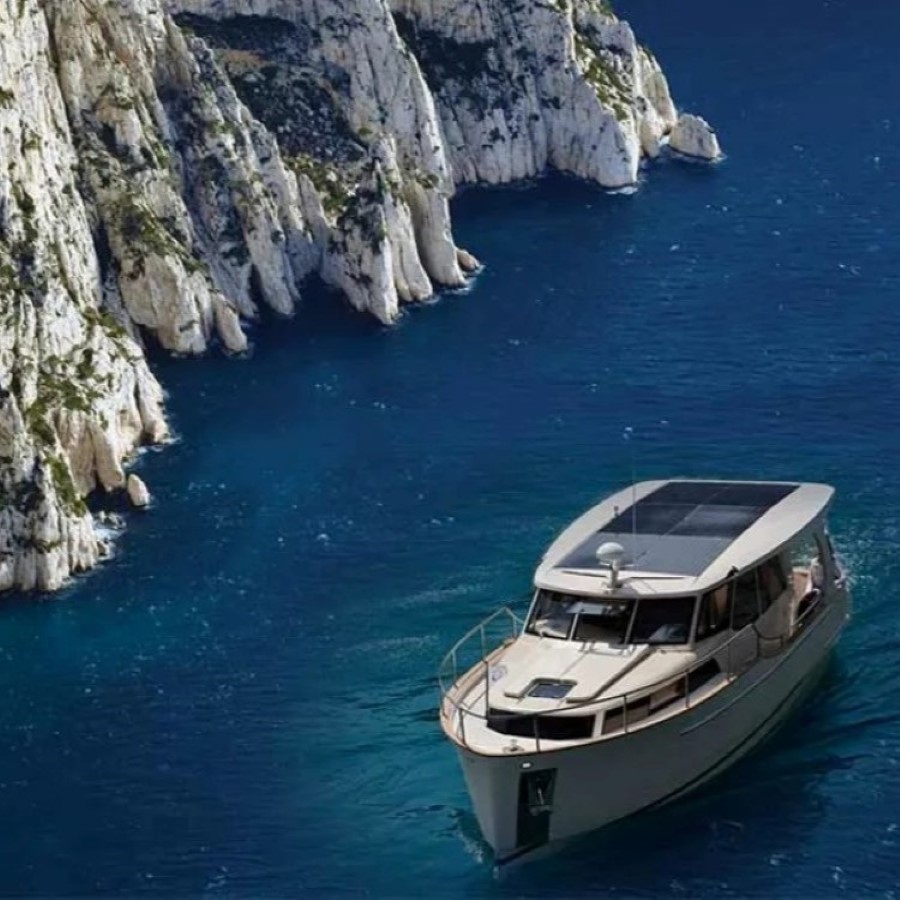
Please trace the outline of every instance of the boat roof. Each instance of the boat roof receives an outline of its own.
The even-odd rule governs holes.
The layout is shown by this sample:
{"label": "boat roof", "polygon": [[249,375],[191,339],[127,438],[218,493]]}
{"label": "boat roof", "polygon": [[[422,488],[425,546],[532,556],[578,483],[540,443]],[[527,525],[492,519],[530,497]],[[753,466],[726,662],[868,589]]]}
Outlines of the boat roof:
{"label": "boat roof", "polygon": [[608,594],[609,566],[597,560],[596,549],[606,542],[617,542],[626,551],[616,595],[698,593],[715,587],[737,571],[744,571],[780,550],[823,518],[835,492],[829,485],[803,483],[695,480],[644,481],[615,493],[573,522],[549,547],[535,575],[535,586],[577,594]]}

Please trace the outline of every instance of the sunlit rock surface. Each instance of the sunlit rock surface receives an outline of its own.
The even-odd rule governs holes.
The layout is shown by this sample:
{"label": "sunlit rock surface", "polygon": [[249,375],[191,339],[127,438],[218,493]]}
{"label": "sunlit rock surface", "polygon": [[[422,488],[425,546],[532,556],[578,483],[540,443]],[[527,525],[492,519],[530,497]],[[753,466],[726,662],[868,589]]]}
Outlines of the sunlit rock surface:
{"label": "sunlit rock surface", "polygon": [[679,118],[672,132],[669,144],[672,149],[687,156],[706,161],[715,161],[723,155],[717,136],[711,127],[703,118],[689,114],[683,114]]}
{"label": "sunlit rock surface", "polygon": [[134,473],[130,473],[127,478],[126,483],[126,488],[129,499],[133,506],[137,508],[144,508],[149,505],[151,498],[148,488],[141,478]]}

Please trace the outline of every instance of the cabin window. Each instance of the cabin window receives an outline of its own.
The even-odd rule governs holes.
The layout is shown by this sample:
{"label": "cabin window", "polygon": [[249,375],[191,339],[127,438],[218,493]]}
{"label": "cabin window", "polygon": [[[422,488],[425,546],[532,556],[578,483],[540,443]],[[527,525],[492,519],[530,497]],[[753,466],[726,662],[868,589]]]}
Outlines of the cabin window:
{"label": "cabin window", "polygon": [[634,622],[631,630],[630,643],[637,644],[685,644],[689,638],[695,602],[695,597],[671,597],[663,598],[648,597],[639,599]]}
{"label": "cabin window", "polygon": [[595,715],[542,715],[522,714],[490,708],[488,712],[487,723],[488,728],[499,733],[527,738],[536,738],[552,740],[583,740],[592,737],[595,723]]}
{"label": "cabin window", "polygon": [[703,595],[700,607],[697,629],[697,640],[703,640],[729,629],[731,618],[731,583],[726,583]]}
{"label": "cabin window", "polygon": [[724,631],[730,627],[735,631],[739,631],[755,621],[766,612],[788,587],[788,579],[781,556],[774,556],[757,567],[703,595],[699,612],[696,639],[702,640]]}
{"label": "cabin window", "polygon": [[794,587],[796,596],[802,596],[809,593],[814,589],[823,590],[829,581],[840,582],[843,576],[835,555],[831,539],[827,530],[816,532],[811,532],[795,542],[791,550],[791,557],[794,570]]}
{"label": "cabin window", "polygon": [[691,693],[703,686],[720,674],[721,669],[718,663],[715,659],[709,659],[688,674],[688,689]]}
{"label": "cabin window", "polygon": [[757,619],[760,613],[757,580],[757,570],[755,569],[744,573],[735,580],[732,610],[732,627],[733,631],[739,631],[751,624]]}
{"label": "cabin window", "polygon": [[743,573],[733,582],[734,588],[732,612],[732,629],[737,632],[746,627],[766,612],[781,595],[788,586],[788,579],[780,556],[774,556],[765,561],[756,568]]}
{"label": "cabin window", "polygon": [[830,539],[827,534],[816,532],[809,532],[801,538],[795,541],[790,552],[792,567],[806,574],[817,563],[821,565],[826,562],[833,567],[834,562]]}
{"label": "cabin window", "polygon": [[580,597],[539,589],[531,616],[526,630],[530,633],[558,639],[568,639],[575,618],[574,607],[581,601]]}
{"label": "cabin window", "polygon": [[830,533],[826,528],[824,534],[824,545],[827,552],[826,557],[829,561],[832,574],[835,581],[840,581],[844,578],[840,567]]}
{"label": "cabin window", "polygon": [[690,693],[697,690],[720,674],[721,668],[714,659],[710,659],[689,673],[686,680],[682,678],[658,689],[652,693],[605,711],[601,733],[606,734],[621,730],[627,725],[631,726],[679,702],[683,702],[685,694],[685,686]]}
{"label": "cabin window", "polygon": [[626,707],[620,706],[605,713],[603,721],[601,733],[606,734],[622,730],[626,725],[631,726],[651,716],[651,699],[649,695],[628,703]]}
{"label": "cabin window", "polygon": [[601,642],[616,645],[624,644],[633,606],[632,601],[604,600],[585,599],[575,608],[578,614],[574,634],[575,641],[592,642]]}
{"label": "cabin window", "polygon": [[780,556],[775,556],[762,563],[758,570],[758,583],[761,613],[765,613],[787,588],[788,582]]}

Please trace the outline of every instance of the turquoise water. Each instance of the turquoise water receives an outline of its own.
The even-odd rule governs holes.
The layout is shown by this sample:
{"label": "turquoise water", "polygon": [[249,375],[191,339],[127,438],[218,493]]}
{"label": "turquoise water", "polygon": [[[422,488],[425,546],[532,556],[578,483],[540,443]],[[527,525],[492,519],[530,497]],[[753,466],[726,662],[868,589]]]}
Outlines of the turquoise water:
{"label": "turquoise water", "polygon": [[[633,0],[620,4],[665,64],[680,102],[715,121],[729,156],[719,168],[654,163],[637,195],[614,195],[560,178],[522,189],[466,192],[456,203],[458,239],[489,264],[470,293],[447,296],[385,331],[314,289],[302,317],[258,327],[250,360],[157,361],[181,442],[139,463],[158,501],[147,515],[132,515],[117,559],[53,600],[11,599],[0,618],[0,805],[6,824],[0,857],[0,893],[7,894],[461,895],[891,896],[900,889],[900,634],[898,576],[900,405],[898,236],[900,232],[900,70],[895,59],[900,7],[874,0],[754,4],[752,15],[712,0]],[[501,603],[522,604],[543,546],[583,507],[631,478],[630,426],[637,477],[680,475],[822,479],[840,488],[832,529],[853,580],[857,612],[817,694],[767,746],[690,800],[579,841],[556,855],[496,876],[479,840],[457,764],[436,723],[435,668],[454,637]]]}

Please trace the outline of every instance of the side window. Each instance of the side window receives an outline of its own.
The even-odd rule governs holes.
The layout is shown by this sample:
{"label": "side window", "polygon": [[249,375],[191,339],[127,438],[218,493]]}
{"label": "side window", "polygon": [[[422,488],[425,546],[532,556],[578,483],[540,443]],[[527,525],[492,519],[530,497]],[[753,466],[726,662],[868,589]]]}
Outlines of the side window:
{"label": "side window", "polygon": [[759,608],[757,582],[758,571],[754,569],[744,573],[738,577],[735,583],[734,598],[732,610],[732,630],[738,631],[744,628],[756,620],[760,612]]}
{"label": "side window", "polygon": [[827,535],[819,532],[809,532],[796,542],[792,550],[792,558],[795,595],[801,597],[815,589],[822,589],[828,577],[839,578],[840,574],[837,568],[832,549],[830,539]]}
{"label": "side window", "polygon": [[704,640],[729,628],[731,616],[731,583],[726,583],[702,596],[697,628],[697,640]]}
{"label": "side window", "polygon": [[579,598],[546,590],[539,590],[537,598],[531,618],[526,629],[528,633],[559,639],[567,639],[575,617],[572,610]]}
{"label": "side window", "polygon": [[661,598],[644,597],[639,600],[629,642],[636,644],[678,644],[688,642],[696,600],[694,596]]}
{"label": "side window", "polygon": [[833,577],[835,581],[842,581],[844,577],[840,566],[830,534],[826,528],[824,535],[831,567]]}
{"label": "side window", "polygon": [[787,578],[785,574],[781,558],[777,556],[769,559],[760,566],[758,571],[760,603],[761,614],[765,612],[781,595],[787,587]]}
{"label": "side window", "polygon": [[795,580],[798,594],[802,594],[805,589],[805,585],[811,569],[817,564],[821,565],[826,550],[826,546],[821,537],[814,532],[808,532],[801,538],[797,540],[791,548],[792,566],[795,573]]}

